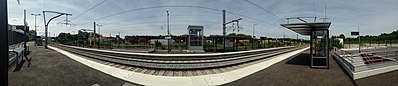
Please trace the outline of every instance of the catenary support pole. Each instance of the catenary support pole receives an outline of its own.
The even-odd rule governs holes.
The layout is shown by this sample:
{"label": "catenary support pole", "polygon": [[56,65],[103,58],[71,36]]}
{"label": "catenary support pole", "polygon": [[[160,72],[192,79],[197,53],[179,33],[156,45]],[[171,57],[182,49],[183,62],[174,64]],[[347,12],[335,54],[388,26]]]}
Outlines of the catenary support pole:
{"label": "catenary support pole", "polygon": [[[96,22],[93,23],[94,27],[93,25],[94,30],[93,34],[94,33],[93,37],[94,35],[93,46],[94,48],[96,44],[97,39],[96,41]],[[97,46],[98,46],[98,45],[97,44]]]}
{"label": "catenary support pole", "polygon": [[166,10],[167,14],[167,33],[169,38],[167,38],[167,40],[168,44],[167,42],[168,53],[170,53],[171,50],[170,47],[171,42],[170,44],[170,39],[171,35],[170,37],[169,26],[169,12],[167,11]]}
{"label": "catenary support pole", "polygon": [[48,25],[46,23],[45,12],[43,12],[43,15],[45,27],[45,43],[44,48],[47,49],[48,49],[47,44],[48,46]]}
{"label": "catenary support pole", "polygon": [[223,23],[222,22],[223,26],[222,29],[223,27],[223,34],[222,38],[223,42],[223,50],[225,51],[226,50],[225,47],[226,43],[225,43],[226,29],[226,12],[227,11],[223,10],[223,21],[222,19]]}

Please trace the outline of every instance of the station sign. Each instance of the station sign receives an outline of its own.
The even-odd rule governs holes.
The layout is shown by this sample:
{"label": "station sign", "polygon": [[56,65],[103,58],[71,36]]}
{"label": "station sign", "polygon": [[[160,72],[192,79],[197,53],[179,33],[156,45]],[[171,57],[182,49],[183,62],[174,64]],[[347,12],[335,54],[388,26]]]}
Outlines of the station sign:
{"label": "station sign", "polygon": [[351,34],[352,36],[356,36],[359,35],[359,32],[355,31],[352,31]]}

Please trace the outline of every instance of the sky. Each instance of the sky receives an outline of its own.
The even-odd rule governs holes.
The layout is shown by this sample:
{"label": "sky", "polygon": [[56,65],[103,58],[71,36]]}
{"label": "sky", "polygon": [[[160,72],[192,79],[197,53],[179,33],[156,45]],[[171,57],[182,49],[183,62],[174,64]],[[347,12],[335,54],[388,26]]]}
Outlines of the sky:
{"label": "sky", "polygon": [[[314,17],[321,18],[325,17],[325,4],[326,6],[326,12],[327,22],[332,22],[330,29],[330,35],[336,35],[343,34],[349,37],[351,31],[357,31],[358,27],[362,35],[378,35],[382,33],[389,33],[398,29],[398,0],[246,0],[153,0],[61,0],[20,0],[20,4],[15,0],[8,0],[8,20],[10,24],[17,25],[22,25],[24,17],[23,10],[26,9],[27,13],[26,18],[31,30],[34,30],[35,21],[35,17],[29,14],[36,13],[43,14],[43,11],[55,11],[73,14],[67,18],[72,25],[65,25],[66,16],[62,16],[51,21],[48,29],[50,36],[58,35],[61,32],[74,34],[81,29],[93,29],[93,21],[103,26],[99,27],[99,33],[105,36],[120,34],[123,37],[127,35],[167,35],[167,15],[166,11],[169,11],[169,15],[170,34],[175,35],[186,34],[188,25],[199,25],[204,26],[204,31],[205,35],[222,35],[222,10],[227,10],[226,22],[236,19],[242,18],[239,24],[242,29],[236,30],[231,29],[233,24],[227,24],[228,29],[226,33],[238,33],[252,35],[254,31],[256,38],[261,36],[282,38],[284,35],[288,38],[296,38],[297,33],[282,27],[279,25],[287,23],[285,18],[292,17]],[[44,26],[43,15],[37,17],[38,33],[44,35]],[[56,16],[56,14],[46,13],[46,19]],[[309,39],[309,36],[298,36],[302,39]],[[324,21],[317,18],[318,22]],[[310,18],[306,21],[313,21]],[[293,22],[301,22],[299,21],[290,21]]]}

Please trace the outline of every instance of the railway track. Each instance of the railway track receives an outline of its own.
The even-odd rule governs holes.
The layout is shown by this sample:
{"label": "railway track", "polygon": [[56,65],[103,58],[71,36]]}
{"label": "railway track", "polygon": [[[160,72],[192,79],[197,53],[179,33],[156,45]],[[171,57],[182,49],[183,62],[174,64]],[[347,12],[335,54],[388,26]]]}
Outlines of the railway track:
{"label": "railway track", "polygon": [[97,50],[85,48],[63,45],[56,45],[55,47],[59,48],[66,51],[73,53],[104,64],[116,67],[123,69],[141,73],[156,75],[167,76],[191,76],[211,74],[224,72],[229,71],[243,67],[265,60],[274,56],[297,50],[305,47],[292,47],[294,46],[286,47],[274,48],[249,51],[237,52],[227,53],[205,54],[142,54],[138,53],[118,52],[102,50]]}

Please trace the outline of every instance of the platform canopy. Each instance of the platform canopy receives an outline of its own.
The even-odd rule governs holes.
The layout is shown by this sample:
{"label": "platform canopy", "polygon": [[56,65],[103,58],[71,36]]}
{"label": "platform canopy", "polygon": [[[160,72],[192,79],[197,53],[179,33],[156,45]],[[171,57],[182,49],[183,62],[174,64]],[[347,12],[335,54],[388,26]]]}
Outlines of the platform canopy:
{"label": "platform canopy", "polygon": [[293,31],[302,35],[310,36],[310,47],[311,63],[311,67],[316,68],[329,68],[329,48],[328,50],[329,42],[329,28],[331,24],[331,22],[315,22],[309,23],[299,18],[296,18],[303,21],[306,23],[295,23],[281,24],[281,26],[282,26]]}
{"label": "platform canopy", "polygon": [[320,36],[324,35],[324,32],[322,31],[328,30],[331,24],[331,22],[315,22],[313,23],[296,23],[286,24],[282,24],[280,25],[291,30],[302,35],[310,35],[311,33],[311,28],[314,32],[315,30],[315,34],[313,35]]}

